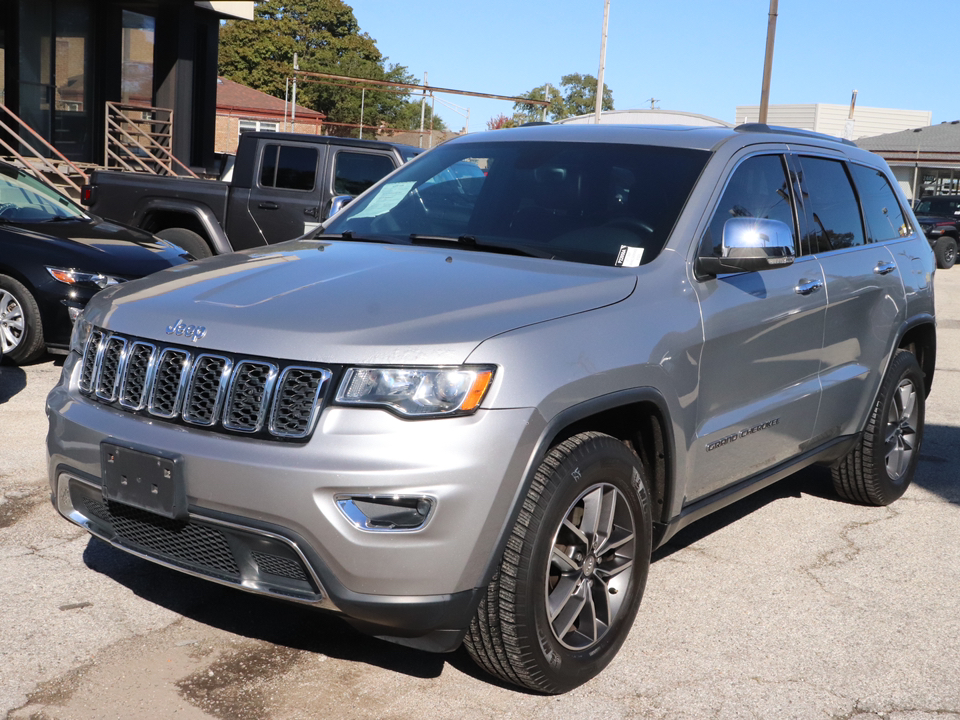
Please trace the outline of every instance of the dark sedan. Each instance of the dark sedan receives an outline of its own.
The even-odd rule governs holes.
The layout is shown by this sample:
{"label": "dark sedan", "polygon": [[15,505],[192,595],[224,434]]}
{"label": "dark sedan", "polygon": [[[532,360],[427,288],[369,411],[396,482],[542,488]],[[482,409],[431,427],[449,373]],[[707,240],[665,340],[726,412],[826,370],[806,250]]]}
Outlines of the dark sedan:
{"label": "dark sedan", "polygon": [[19,364],[30,362],[49,350],[66,350],[75,318],[93,295],[107,286],[141,277],[171,266],[186,262],[191,258],[180,248],[142,231],[88,215],[75,203],[54,191],[24,171],[5,163],[0,163],[0,358]]}

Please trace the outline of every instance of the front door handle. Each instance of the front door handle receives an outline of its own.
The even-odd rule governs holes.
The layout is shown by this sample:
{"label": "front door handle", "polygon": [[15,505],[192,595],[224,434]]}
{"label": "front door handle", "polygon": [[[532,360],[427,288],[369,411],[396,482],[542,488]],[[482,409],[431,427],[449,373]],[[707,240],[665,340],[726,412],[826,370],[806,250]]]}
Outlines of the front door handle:
{"label": "front door handle", "polygon": [[880,275],[884,275],[888,274],[896,269],[895,263],[888,261],[880,261],[874,269],[874,273]]}
{"label": "front door handle", "polygon": [[271,202],[259,202],[259,209],[271,210],[275,210],[279,207],[277,203]]}
{"label": "front door handle", "polygon": [[823,287],[823,281],[819,279],[810,280],[806,279],[801,279],[795,289],[796,293],[804,296],[809,295],[819,290]]}

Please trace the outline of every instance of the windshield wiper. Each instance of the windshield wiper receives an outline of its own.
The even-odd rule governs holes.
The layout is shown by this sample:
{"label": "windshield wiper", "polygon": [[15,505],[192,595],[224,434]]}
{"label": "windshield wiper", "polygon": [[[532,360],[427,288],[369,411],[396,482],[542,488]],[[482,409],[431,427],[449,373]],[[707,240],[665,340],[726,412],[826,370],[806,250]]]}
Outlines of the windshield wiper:
{"label": "windshield wiper", "polygon": [[379,235],[358,235],[351,231],[346,231],[342,233],[323,233],[312,235],[307,239],[320,240],[344,240],[356,242],[386,243],[391,244],[399,244],[401,241],[396,238]]}
{"label": "windshield wiper", "polygon": [[413,233],[409,237],[414,244],[428,245],[433,244],[455,244],[464,249],[488,252],[517,255],[521,256],[553,259],[555,254],[527,246],[510,245],[485,241],[478,241],[475,236],[466,234],[455,237],[420,234]]}

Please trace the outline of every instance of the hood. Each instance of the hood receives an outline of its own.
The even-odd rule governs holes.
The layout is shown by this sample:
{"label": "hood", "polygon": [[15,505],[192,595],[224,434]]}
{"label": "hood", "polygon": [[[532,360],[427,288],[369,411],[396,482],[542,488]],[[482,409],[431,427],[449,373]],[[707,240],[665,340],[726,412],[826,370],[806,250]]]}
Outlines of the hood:
{"label": "hood", "polygon": [[49,263],[89,271],[94,271],[126,277],[140,277],[182,262],[182,250],[141,230],[94,217],[89,221],[59,221],[36,223],[7,223],[0,226],[7,234],[7,241],[0,241],[0,246],[22,243],[35,254],[41,253],[50,258]]}
{"label": "hood", "polygon": [[[458,364],[483,340],[506,331],[618,302],[632,294],[637,277],[620,269],[444,248],[301,240],[270,247],[269,251],[235,253],[181,266],[100,293],[90,306],[90,321],[118,332],[209,350],[321,363]],[[192,326],[204,332],[183,333]]]}

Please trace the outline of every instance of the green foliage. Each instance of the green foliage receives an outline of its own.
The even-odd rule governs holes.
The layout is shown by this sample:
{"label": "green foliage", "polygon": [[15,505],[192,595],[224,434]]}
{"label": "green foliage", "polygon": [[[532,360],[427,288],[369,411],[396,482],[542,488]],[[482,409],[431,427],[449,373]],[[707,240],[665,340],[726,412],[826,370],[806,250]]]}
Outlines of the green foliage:
{"label": "green foliage", "polygon": [[[562,77],[558,87],[550,84],[541,85],[521,95],[532,100],[546,100],[551,103],[547,108],[547,116],[551,121],[595,112],[597,80],[595,76],[573,73]],[[519,123],[543,120],[543,110],[541,106],[518,102],[514,104],[514,119]],[[614,110],[614,105],[612,90],[604,82],[602,110]]]}
{"label": "green foliage", "polygon": [[[230,20],[221,27],[220,38],[219,72],[222,76],[280,98],[284,98],[287,78],[293,77],[293,55],[297,52],[299,70],[415,84],[415,79],[403,65],[387,64],[372,38],[361,30],[351,7],[341,0],[262,0],[256,4],[254,21]],[[361,116],[361,89],[307,80],[301,75],[297,87],[297,104],[326,113],[329,123],[359,123]],[[363,94],[363,125],[394,125],[394,121],[405,124],[412,111],[408,106],[415,103],[417,124],[419,129],[419,101],[408,103],[409,91],[367,89]],[[335,125],[331,130],[338,134],[356,134],[355,128],[337,132]]]}

